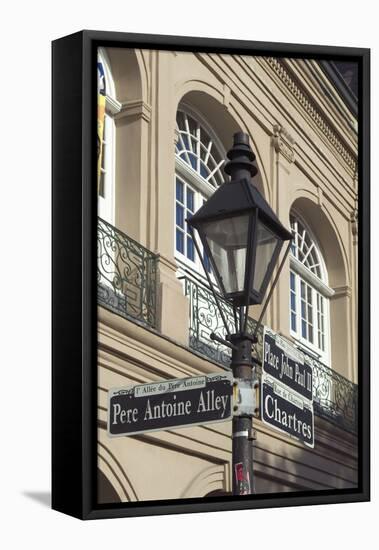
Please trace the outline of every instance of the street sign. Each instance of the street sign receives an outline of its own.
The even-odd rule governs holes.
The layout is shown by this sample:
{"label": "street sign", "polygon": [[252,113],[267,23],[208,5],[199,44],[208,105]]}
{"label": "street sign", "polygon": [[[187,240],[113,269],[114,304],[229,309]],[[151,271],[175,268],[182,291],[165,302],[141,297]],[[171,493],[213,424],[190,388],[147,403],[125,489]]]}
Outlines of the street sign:
{"label": "street sign", "polygon": [[115,436],[134,435],[153,431],[184,427],[191,425],[220,422],[229,420],[232,416],[232,404],[233,378],[231,373],[215,374],[181,379],[166,380],[154,383],[133,386],[126,388],[113,389],[109,391],[108,422],[108,435]]}
{"label": "street sign", "polygon": [[312,367],[306,363],[304,355],[281,337],[265,327],[264,333],[261,392],[261,413],[263,422],[287,434],[308,446],[314,448],[314,424],[312,378]]}
{"label": "street sign", "polygon": [[276,382],[271,378],[263,374],[262,383],[262,420],[267,424],[287,434],[308,446],[314,448],[314,423],[313,406],[311,402],[302,398],[289,390],[284,386]]}
{"label": "street sign", "polygon": [[305,363],[304,354],[294,347],[288,342],[265,327],[264,335],[263,356],[263,371],[292,390],[294,390],[308,400],[312,400],[312,367]]}

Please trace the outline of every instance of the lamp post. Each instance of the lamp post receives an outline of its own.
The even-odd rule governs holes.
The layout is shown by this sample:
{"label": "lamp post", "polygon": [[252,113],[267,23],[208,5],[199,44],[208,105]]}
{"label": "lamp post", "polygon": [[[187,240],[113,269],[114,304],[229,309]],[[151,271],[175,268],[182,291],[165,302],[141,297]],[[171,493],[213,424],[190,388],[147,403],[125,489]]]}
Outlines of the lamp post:
{"label": "lamp post", "polygon": [[[222,319],[227,334],[226,341],[216,335],[210,336],[215,340],[223,343],[232,349],[231,367],[239,395],[246,395],[245,389],[250,388],[251,396],[253,391],[253,377],[252,346],[257,342],[256,333],[289,250],[289,244],[275,277],[255,330],[254,334],[247,334],[248,309],[250,305],[261,304],[277,262],[284,242],[292,240],[292,235],[281,223],[276,215],[251,180],[257,173],[257,169],[253,163],[255,156],[249,144],[249,135],[239,132],[234,135],[233,146],[227,154],[229,161],[225,167],[225,172],[230,175],[230,180],[221,185],[202,207],[187,220],[188,226]],[[253,449],[252,420],[253,414],[249,407],[238,407],[233,419],[233,495],[244,495],[253,493]],[[233,308],[234,326],[231,333],[219,302],[219,293]],[[209,274],[208,260],[211,266],[219,290],[217,290]],[[203,246],[202,254],[193,230],[196,230]]]}

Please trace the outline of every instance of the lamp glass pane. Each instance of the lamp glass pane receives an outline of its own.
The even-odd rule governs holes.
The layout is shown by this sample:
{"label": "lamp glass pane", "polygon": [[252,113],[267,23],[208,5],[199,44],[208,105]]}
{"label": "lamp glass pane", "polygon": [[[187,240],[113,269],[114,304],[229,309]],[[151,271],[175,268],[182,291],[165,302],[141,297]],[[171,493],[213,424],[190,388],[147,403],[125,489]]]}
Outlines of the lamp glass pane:
{"label": "lamp glass pane", "polygon": [[261,291],[263,282],[265,278],[268,268],[278,243],[280,239],[272,232],[258,219],[257,224],[256,252],[253,285],[255,291],[259,293]]}
{"label": "lamp glass pane", "polygon": [[245,215],[211,221],[206,223],[202,226],[202,232],[205,237],[220,279],[224,288],[226,293],[230,294],[243,291],[245,280],[246,257],[249,221],[249,215]]}

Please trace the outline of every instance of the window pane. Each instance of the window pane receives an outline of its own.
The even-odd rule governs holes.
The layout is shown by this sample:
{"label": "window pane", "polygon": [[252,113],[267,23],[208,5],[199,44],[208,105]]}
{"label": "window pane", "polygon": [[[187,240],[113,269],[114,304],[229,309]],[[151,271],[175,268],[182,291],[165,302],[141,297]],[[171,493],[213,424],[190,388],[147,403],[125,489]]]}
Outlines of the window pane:
{"label": "window pane", "polygon": [[192,261],[196,260],[195,259],[195,257],[194,244],[192,238],[189,236],[187,236],[187,257]]}
{"label": "window pane", "polygon": [[205,179],[207,178],[210,172],[209,171],[203,163],[201,163],[200,166],[200,172],[201,176]]}
{"label": "window pane", "polygon": [[184,197],[183,184],[180,180],[176,179],[176,199],[182,203],[184,203]]}
{"label": "window pane", "polygon": [[296,298],[295,294],[291,292],[291,309],[292,311],[296,311]]}
{"label": "window pane", "polygon": [[193,214],[194,210],[194,193],[191,189],[187,187],[187,207]]}
{"label": "window pane", "polygon": [[291,313],[291,329],[296,332],[296,315],[293,313]]}
{"label": "window pane", "polygon": [[293,272],[290,272],[290,286],[291,290],[295,291],[295,276]]}
{"label": "window pane", "polygon": [[176,223],[179,227],[184,228],[184,208],[180,204],[176,204]]}
{"label": "window pane", "polygon": [[176,248],[180,253],[184,254],[184,236],[183,232],[178,229],[176,229]]}
{"label": "window pane", "polygon": [[307,334],[306,325],[306,323],[303,319],[302,324],[302,337],[305,338],[306,338]]}
{"label": "window pane", "polygon": [[185,148],[188,152],[189,149],[189,139],[187,135],[185,134],[181,134],[181,138],[182,137]]}
{"label": "window pane", "polygon": [[205,268],[208,273],[211,273],[211,265],[209,257],[205,250],[203,252],[203,256]]}
{"label": "window pane", "polygon": [[312,308],[309,304],[308,306],[308,317],[307,317],[310,322],[312,319]]}
{"label": "window pane", "polygon": [[306,319],[306,305],[304,301],[302,299],[301,304],[301,314],[303,319]]}
{"label": "window pane", "polygon": [[191,165],[194,170],[196,170],[197,164],[197,160],[195,155],[191,153],[188,154]]}
{"label": "window pane", "polygon": [[312,291],[311,287],[307,285],[307,294],[308,302],[311,303],[312,303]]}

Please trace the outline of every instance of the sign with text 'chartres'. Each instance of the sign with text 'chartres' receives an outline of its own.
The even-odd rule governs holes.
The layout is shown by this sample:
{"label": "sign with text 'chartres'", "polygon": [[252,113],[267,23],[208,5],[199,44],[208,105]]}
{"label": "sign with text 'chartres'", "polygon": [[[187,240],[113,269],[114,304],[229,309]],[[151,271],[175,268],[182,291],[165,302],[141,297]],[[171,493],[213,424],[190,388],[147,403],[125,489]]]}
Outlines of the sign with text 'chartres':
{"label": "sign with text 'chartres'", "polygon": [[166,380],[158,382],[111,390],[109,392],[108,423],[108,432],[110,436],[134,435],[145,432],[184,427],[197,424],[212,423],[229,420],[232,416],[232,399],[233,379],[231,373],[226,373],[180,379]]}
{"label": "sign with text 'chartres'", "polygon": [[280,336],[265,327],[263,349],[261,402],[262,420],[268,424],[313,448],[314,444],[314,423],[312,377],[312,367],[307,363],[303,354]]}

